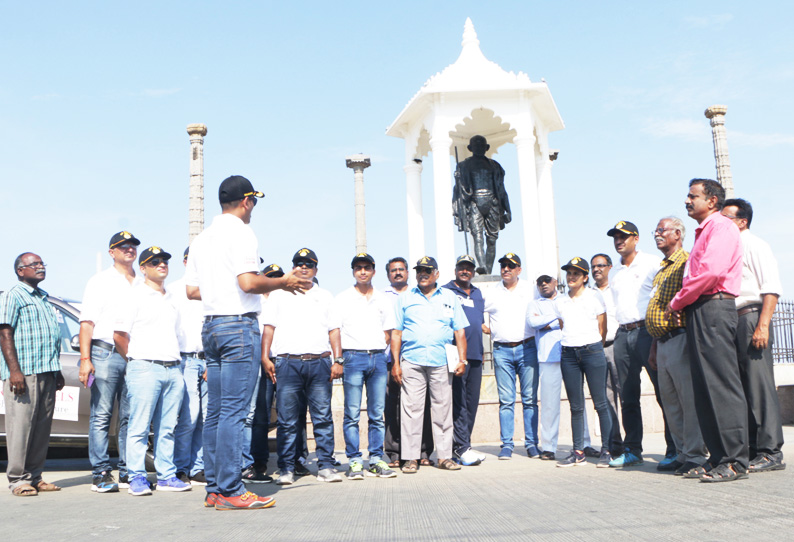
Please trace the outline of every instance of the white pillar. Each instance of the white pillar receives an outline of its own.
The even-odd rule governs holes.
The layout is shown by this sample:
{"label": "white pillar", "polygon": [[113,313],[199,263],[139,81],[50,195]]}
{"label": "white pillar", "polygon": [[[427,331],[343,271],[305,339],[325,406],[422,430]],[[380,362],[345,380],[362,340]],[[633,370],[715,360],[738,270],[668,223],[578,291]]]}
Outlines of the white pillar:
{"label": "white pillar", "polygon": [[539,259],[541,255],[541,236],[540,223],[538,215],[538,186],[536,172],[535,147],[536,137],[530,133],[517,135],[513,141],[516,147],[521,193],[521,202],[523,221],[524,253],[520,255],[524,272],[524,280],[534,281],[539,270]]}
{"label": "white pillar", "polygon": [[541,229],[542,247],[542,269],[555,270],[554,278],[559,275],[559,248],[557,235],[556,220],[552,178],[552,166],[558,155],[558,151],[552,150],[542,154],[538,159],[541,166],[538,182],[538,215]]}
{"label": "white pillar", "polygon": [[187,131],[190,137],[191,150],[190,173],[189,196],[189,243],[204,230],[204,186],[203,179],[204,175],[203,160],[203,139],[207,132],[207,126],[204,124],[188,124]]}
{"label": "white pillar", "polygon": [[363,171],[371,165],[370,157],[361,154],[346,157],[346,167],[354,169],[354,198],[355,220],[355,234],[356,254],[367,252],[366,231],[365,206],[364,185],[364,178]]}
{"label": "white pillar", "polygon": [[721,105],[715,105],[706,109],[705,116],[710,119],[712,130],[714,153],[716,165],[717,181],[724,187],[726,194],[726,198],[733,198],[734,194],[734,190],[730,165],[727,141],[727,136],[725,128],[725,116],[727,112],[727,106]]}
{"label": "white pillar", "polygon": [[434,132],[430,140],[430,144],[433,155],[434,195],[436,234],[436,248],[434,256],[438,262],[440,274],[440,281],[444,283],[454,278],[453,273],[455,256],[454,247],[454,221],[452,213],[452,172],[450,162],[450,150],[452,141],[447,132],[439,130]]}
{"label": "white pillar", "polygon": [[422,183],[421,176],[423,168],[421,159],[413,159],[404,166],[404,170],[406,175],[407,193],[407,214],[408,254],[409,270],[425,253],[424,224],[422,205]]}

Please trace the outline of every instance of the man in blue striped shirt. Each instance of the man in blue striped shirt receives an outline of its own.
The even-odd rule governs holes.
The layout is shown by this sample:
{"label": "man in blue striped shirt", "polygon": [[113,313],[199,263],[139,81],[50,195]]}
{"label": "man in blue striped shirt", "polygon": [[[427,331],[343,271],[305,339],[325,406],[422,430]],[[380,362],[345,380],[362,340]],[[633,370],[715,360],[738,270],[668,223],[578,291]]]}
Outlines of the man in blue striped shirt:
{"label": "man in blue striped shirt", "polygon": [[9,487],[15,496],[35,496],[41,491],[56,491],[61,488],[42,480],[55,404],[56,391],[64,387],[59,357],[61,336],[54,309],[47,301],[48,294],[37,286],[46,276],[45,265],[37,254],[23,253],[13,262],[19,283],[0,296],[0,378],[3,382],[8,461],[7,472]]}

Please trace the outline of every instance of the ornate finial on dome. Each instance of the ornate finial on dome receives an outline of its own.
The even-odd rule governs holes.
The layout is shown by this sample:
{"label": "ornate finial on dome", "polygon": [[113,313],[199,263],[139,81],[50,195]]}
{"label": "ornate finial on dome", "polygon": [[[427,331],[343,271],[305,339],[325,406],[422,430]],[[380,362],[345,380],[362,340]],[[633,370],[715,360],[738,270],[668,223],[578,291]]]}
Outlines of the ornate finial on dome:
{"label": "ornate finial on dome", "polygon": [[467,17],[465,22],[464,29],[462,44],[463,48],[465,48],[469,45],[473,45],[479,48],[479,41],[471,19]]}

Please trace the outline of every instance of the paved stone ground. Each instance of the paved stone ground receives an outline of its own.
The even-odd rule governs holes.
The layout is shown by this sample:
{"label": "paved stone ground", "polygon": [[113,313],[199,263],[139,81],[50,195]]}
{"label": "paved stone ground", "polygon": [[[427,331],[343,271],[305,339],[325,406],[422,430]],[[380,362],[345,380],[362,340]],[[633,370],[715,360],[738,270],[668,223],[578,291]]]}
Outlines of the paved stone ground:
{"label": "paved stone ground", "polygon": [[[424,467],[415,475],[401,475],[394,479],[367,478],[363,481],[322,484],[312,477],[300,479],[292,486],[281,488],[272,484],[248,486],[257,493],[276,496],[277,505],[269,510],[219,512],[201,507],[204,493],[200,488],[184,494],[168,493],[138,498],[122,493],[99,495],[91,492],[88,465],[85,459],[50,460],[44,478],[64,487],[63,491],[31,498],[14,497],[7,491],[0,491],[0,530],[3,540],[13,541],[24,536],[52,540],[110,539],[116,541],[153,539],[168,540],[372,541],[391,540],[429,541],[586,540],[679,540],[720,541],[751,537],[757,540],[786,538],[785,532],[794,532],[794,467],[778,472],[753,475],[747,480],[721,484],[706,484],[656,472],[655,468],[664,447],[661,433],[645,435],[646,464],[630,469],[595,469],[595,463],[564,469],[555,468],[555,463],[526,458],[521,447],[511,461],[496,461],[497,445],[476,446],[490,457],[480,466],[449,472]],[[794,442],[794,426],[785,427],[786,440]],[[794,444],[783,449],[789,458],[794,458]]]}

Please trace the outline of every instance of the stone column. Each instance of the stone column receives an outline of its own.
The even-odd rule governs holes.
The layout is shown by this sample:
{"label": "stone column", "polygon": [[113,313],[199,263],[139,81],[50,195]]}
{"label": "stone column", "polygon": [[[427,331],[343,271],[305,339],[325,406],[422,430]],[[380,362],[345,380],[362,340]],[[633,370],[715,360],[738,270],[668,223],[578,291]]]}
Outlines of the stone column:
{"label": "stone column", "polygon": [[[539,258],[542,253],[542,244],[540,222],[538,214],[539,205],[538,198],[538,185],[536,173],[535,146],[536,139],[533,133],[520,135],[513,138],[517,153],[523,223],[524,247],[524,253],[518,255],[522,258],[524,278],[529,281],[534,281],[539,270]],[[505,247],[499,253],[503,253],[514,249]]]}
{"label": "stone column", "polygon": [[365,208],[364,182],[363,171],[371,165],[370,157],[361,154],[358,154],[346,157],[346,167],[354,169],[354,200],[356,231],[355,235],[356,249],[356,254],[367,252],[366,231]]}
{"label": "stone column", "polygon": [[[539,157],[541,166],[538,182],[538,215],[540,224],[542,241],[542,263],[543,269],[558,271],[560,266],[559,259],[559,252],[552,178],[552,166],[558,155],[558,150],[550,150]],[[559,273],[552,275],[557,277]]]}
{"label": "stone column", "polygon": [[425,254],[424,224],[422,204],[422,183],[421,176],[423,168],[421,159],[414,158],[403,167],[406,175],[407,191],[407,213],[408,252],[409,269]]}
{"label": "stone column", "polygon": [[454,221],[452,213],[452,172],[450,162],[450,150],[452,141],[447,132],[434,131],[430,144],[433,156],[434,196],[436,236],[436,245],[435,254],[429,254],[437,259],[439,267],[441,283],[445,283],[453,278],[455,256],[454,245]]}
{"label": "stone column", "polygon": [[727,141],[727,137],[725,127],[725,116],[727,112],[727,106],[723,105],[715,105],[705,109],[705,115],[710,121],[712,129],[714,152],[716,165],[717,179],[726,191],[726,198],[732,198],[734,193]]}
{"label": "stone column", "polygon": [[189,196],[189,243],[204,230],[204,187],[203,146],[204,137],[207,133],[207,126],[204,124],[188,124],[187,131],[190,137],[191,150],[190,173]]}

